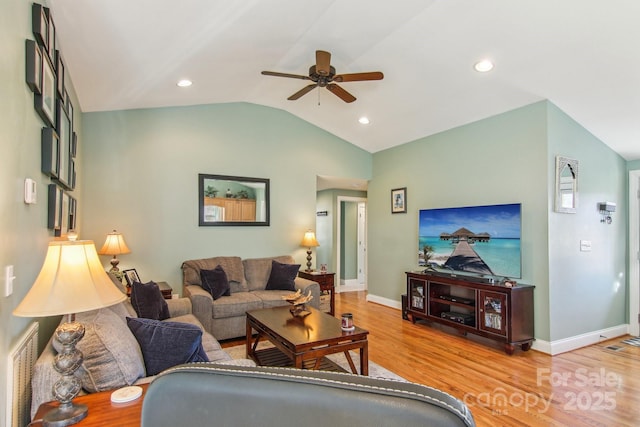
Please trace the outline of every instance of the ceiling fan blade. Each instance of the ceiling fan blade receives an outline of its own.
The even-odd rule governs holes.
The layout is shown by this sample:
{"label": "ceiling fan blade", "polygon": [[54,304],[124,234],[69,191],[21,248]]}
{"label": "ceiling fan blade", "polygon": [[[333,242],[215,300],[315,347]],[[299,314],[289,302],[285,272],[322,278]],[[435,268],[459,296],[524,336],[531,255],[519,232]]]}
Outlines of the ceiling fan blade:
{"label": "ceiling fan blade", "polygon": [[357,99],[351,94],[345,90],[341,87],[333,83],[326,85],[327,89],[347,103],[351,103]]}
{"label": "ceiling fan blade", "polygon": [[333,81],[340,82],[360,81],[377,80],[382,80],[384,76],[382,72],[364,72],[362,73],[356,73],[336,75],[333,79]]}
{"label": "ceiling fan blade", "polygon": [[296,100],[312,90],[316,87],[317,87],[317,84],[312,84],[305,87],[299,91],[287,98],[289,100]]}
{"label": "ceiling fan blade", "polygon": [[311,80],[308,76],[292,74],[276,72],[266,71],[262,71],[261,74],[264,75],[280,77],[294,78],[298,79],[307,80]]}
{"label": "ceiling fan blade", "polygon": [[331,54],[328,52],[320,50],[316,50],[316,71],[319,75],[326,76],[330,74],[330,64]]}

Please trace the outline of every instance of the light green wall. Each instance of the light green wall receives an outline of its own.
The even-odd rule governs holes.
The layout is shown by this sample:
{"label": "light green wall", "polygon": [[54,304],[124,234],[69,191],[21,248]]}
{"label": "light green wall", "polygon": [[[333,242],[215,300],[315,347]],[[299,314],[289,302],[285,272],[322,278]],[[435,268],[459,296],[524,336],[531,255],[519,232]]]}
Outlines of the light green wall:
{"label": "light green wall", "polygon": [[[85,198],[83,227],[92,239],[103,240],[108,230],[117,229],[123,233],[133,253],[121,256],[120,268],[136,268],[143,280],[165,280],[181,292],[181,264],[184,260],[221,255],[237,255],[243,258],[290,254],[301,264],[305,264],[306,253],[299,243],[306,229],[316,229],[316,175],[347,176],[367,180],[371,178],[373,155],[283,111],[245,103],[214,105],[93,113],[83,115],[86,151],[83,159],[86,169],[92,172],[85,177]],[[267,227],[198,227],[197,181],[198,173],[270,178],[270,203],[271,225]]]}
{"label": "light green wall", "polygon": [[627,162],[627,168],[629,171],[632,170],[636,170],[640,169],[640,160],[633,160],[635,161],[631,161]]}
{"label": "light green wall", "polygon": [[[535,284],[535,324],[536,336],[547,340],[549,336],[548,289],[547,194],[546,103],[541,102],[374,154],[374,178],[369,187],[368,266],[368,278],[369,292],[396,301],[406,292],[405,271],[417,269],[418,244],[417,240],[418,214],[419,209],[510,203],[522,203],[522,281]],[[407,187],[407,214],[390,214],[390,189]]]}
{"label": "light green wall", "polygon": [[[51,181],[41,173],[41,130],[44,125],[34,108],[33,94],[25,83],[25,39],[34,39],[31,29],[31,3],[20,0],[1,0],[0,5],[0,92],[0,181],[0,268],[3,275],[5,266],[13,265],[15,277],[13,295],[4,298],[4,278],[2,282],[0,301],[0,380],[0,424],[4,423],[4,416],[6,409],[7,355],[34,319],[16,317],[11,314],[29,290],[41,268],[52,233],[47,228],[47,186]],[[42,349],[58,322],[60,317],[36,319],[40,324],[38,348]],[[24,182],[26,178],[35,179],[37,187],[37,204],[28,205],[23,202]],[[67,85],[74,103],[78,106],[71,83],[68,79]],[[81,202],[81,184],[73,194]],[[82,164],[77,162],[78,174],[82,175]],[[81,136],[81,128],[76,126],[77,133]],[[76,111],[76,120],[80,114]]]}
{"label": "light green wall", "polygon": [[[369,188],[369,292],[397,301],[405,290],[404,272],[416,268],[418,209],[517,202],[522,204],[522,282],[535,284],[535,334],[538,339],[552,341],[626,323],[625,307],[626,187],[625,161],[550,103],[544,101],[378,153],[374,154],[374,179]],[[553,211],[556,154],[580,159],[580,206],[578,214],[558,214]],[[390,189],[407,186],[408,214],[390,215],[388,206]],[[596,205],[597,201],[615,201],[619,205],[613,226],[600,224]],[[578,252],[581,239],[593,241],[593,251],[589,253]]]}
{"label": "light green wall", "polygon": [[[627,323],[627,288],[626,284],[627,220],[628,202],[626,161],[556,107],[548,103],[548,138],[549,142],[548,163],[553,166],[557,155],[578,160],[578,208],[576,214],[554,213],[553,187],[555,180],[554,168],[550,166],[548,178],[550,184],[549,199],[549,288],[551,340],[556,340]],[[597,203],[605,201],[616,202],[617,208],[611,225],[601,223]],[[580,252],[580,240],[589,240],[593,243],[591,252]]]}

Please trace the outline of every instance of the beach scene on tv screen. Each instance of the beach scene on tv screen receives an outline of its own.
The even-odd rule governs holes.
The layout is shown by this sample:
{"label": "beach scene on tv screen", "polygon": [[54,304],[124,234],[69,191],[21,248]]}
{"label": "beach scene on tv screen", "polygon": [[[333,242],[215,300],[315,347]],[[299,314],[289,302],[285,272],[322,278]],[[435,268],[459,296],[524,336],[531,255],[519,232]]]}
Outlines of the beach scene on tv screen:
{"label": "beach scene on tv screen", "polygon": [[420,210],[419,214],[418,265],[425,267],[430,266],[435,268],[459,272],[515,278],[521,278],[521,204],[505,204],[495,205]]}

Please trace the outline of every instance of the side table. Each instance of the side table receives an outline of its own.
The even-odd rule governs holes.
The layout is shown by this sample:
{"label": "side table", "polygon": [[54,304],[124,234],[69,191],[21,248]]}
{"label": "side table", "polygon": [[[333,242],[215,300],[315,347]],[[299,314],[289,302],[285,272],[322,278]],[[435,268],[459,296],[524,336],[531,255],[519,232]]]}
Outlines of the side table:
{"label": "side table", "polygon": [[[143,399],[149,384],[142,384],[143,395],[137,399],[133,401],[125,403],[113,403],[110,401],[113,390],[88,394],[74,399],[74,403],[82,403],[88,406],[88,413],[87,417],[76,424],[79,427],[87,427],[91,426],[98,427],[116,426],[123,427],[139,427],[141,422],[141,412]],[[41,404],[33,420],[40,419],[50,410],[58,406],[58,402],[50,402]],[[42,422],[33,422],[32,427],[41,426]]]}
{"label": "side table", "polygon": [[328,292],[330,296],[330,310],[328,314],[335,315],[335,292],[334,294],[335,286],[334,281],[335,273],[314,271],[299,271],[298,276],[303,278],[317,282],[320,286],[321,292]]}
{"label": "side table", "polygon": [[[162,281],[163,282],[156,282],[165,300],[166,299],[172,299],[172,289],[170,285],[166,282]],[[127,292],[127,296],[130,296],[131,288],[132,287],[127,286],[126,288]]]}

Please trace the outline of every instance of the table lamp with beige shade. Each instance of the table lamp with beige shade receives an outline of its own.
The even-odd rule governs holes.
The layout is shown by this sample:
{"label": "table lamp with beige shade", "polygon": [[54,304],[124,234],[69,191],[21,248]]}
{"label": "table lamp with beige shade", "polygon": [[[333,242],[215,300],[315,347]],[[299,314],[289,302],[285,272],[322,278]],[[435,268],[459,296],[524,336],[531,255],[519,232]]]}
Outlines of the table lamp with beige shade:
{"label": "table lamp with beige shade", "polygon": [[56,240],[50,242],[42,268],[30,290],[13,312],[14,316],[27,317],[46,317],[60,315],[68,316],[66,320],[53,332],[63,349],[55,356],[54,367],[62,376],[53,386],[53,395],[60,404],[44,416],[42,425],[49,427],[60,427],[74,424],[85,418],[88,412],[87,405],[79,405],[72,402],[82,388],[80,380],[74,376],[74,372],[82,365],[83,354],[75,348],[84,335],[85,330],[83,325],[75,320],[75,314],[110,306],[126,300],[126,296],[114,284],[105,271],[100,261],[93,241]]}
{"label": "table lamp with beige shade", "polygon": [[113,255],[113,257],[110,261],[112,268],[108,271],[111,273],[122,282],[123,275],[118,268],[119,260],[117,259],[117,255],[132,253],[128,247],[124,239],[123,235],[115,230],[112,231],[114,232],[108,233],[104,244],[98,252],[101,255]]}
{"label": "table lamp with beige shade", "polygon": [[307,258],[306,256],[307,261],[306,265],[307,267],[305,271],[308,272],[312,271],[311,267],[312,263],[312,255],[311,257],[312,252],[311,247],[318,247],[319,245],[314,232],[310,230],[307,230],[304,235],[300,245],[303,247],[307,247]]}

